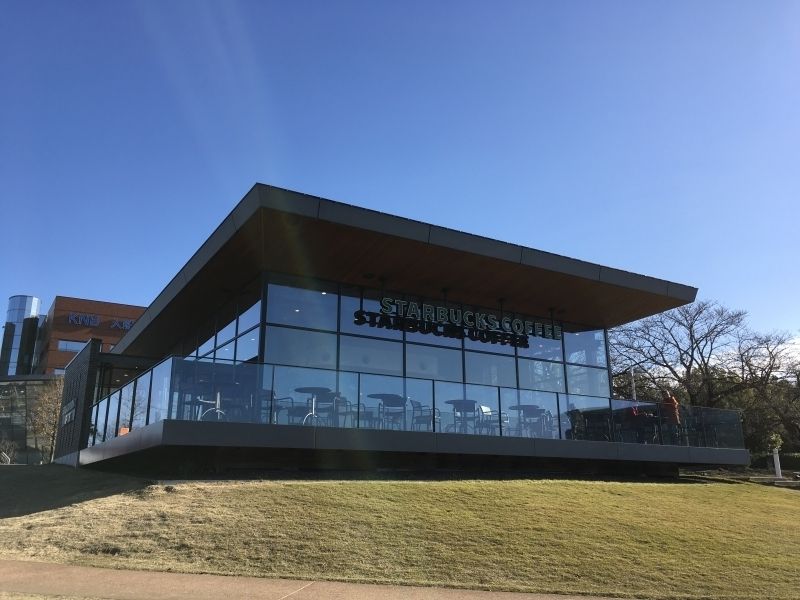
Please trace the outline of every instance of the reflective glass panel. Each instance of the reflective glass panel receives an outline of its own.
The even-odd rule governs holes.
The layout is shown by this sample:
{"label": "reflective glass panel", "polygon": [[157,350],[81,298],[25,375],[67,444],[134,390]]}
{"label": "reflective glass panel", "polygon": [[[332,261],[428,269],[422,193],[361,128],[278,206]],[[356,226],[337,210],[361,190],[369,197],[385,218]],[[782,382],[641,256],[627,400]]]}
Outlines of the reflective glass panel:
{"label": "reflective glass panel", "polygon": [[359,325],[355,325],[354,320],[354,313],[359,310],[363,310],[369,312],[380,313],[380,303],[378,297],[369,297],[369,294],[365,292],[368,296],[363,298],[363,303],[356,293],[341,295],[341,309],[340,328],[341,332],[369,336],[393,339],[402,339],[402,331],[384,327],[370,326],[369,322]]}
{"label": "reflective glass panel", "polygon": [[242,332],[248,330],[253,327],[260,324],[261,313],[261,303],[260,300],[245,310],[238,318],[238,332]]}
{"label": "reflective glass panel", "polygon": [[335,334],[317,332],[279,327],[269,326],[266,330],[265,362],[269,363],[320,368],[336,368],[336,351],[337,339]]}
{"label": "reflective glass panel", "polygon": [[256,327],[238,337],[236,343],[236,358],[237,362],[258,362],[258,343],[259,329]]}
{"label": "reflective glass panel", "polygon": [[404,430],[408,428],[408,406],[404,392],[404,383],[403,378],[377,375],[360,375],[360,400],[358,410],[359,428]]}
{"label": "reflective glass panel", "polygon": [[267,299],[267,322],[334,331],[337,331],[337,318],[338,296],[333,291],[306,289],[274,284],[269,284]]}
{"label": "reflective glass panel", "polygon": [[513,357],[503,356],[473,352],[464,352],[466,369],[465,380],[470,383],[474,383],[508,387],[516,387],[516,365]]}
{"label": "reflective glass panel", "polygon": [[274,390],[276,398],[273,411],[275,423],[299,425],[305,424],[312,425],[318,425],[319,415],[315,417],[314,406],[316,400],[337,389],[337,373],[333,371],[305,368],[284,367],[274,367]]}
{"label": "reflective glass panel", "polygon": [[467,335],[464,339],[464,348],[470,350],[475,350],[485,352],[499,353],[513,356],[515,352],[514,346],[509,344],[493,343],[488,341],[472,340]]}
{"label": "reflective glass panel", "polygon": [[610,441],[611,426],[610,421],[611,413],[608,398],[596,398],[585,396],[568,395],[563,397],[561,420],[563,435],[565,439],[601,441]]}
{"label": "reflective glass panel", "polygon": [[611,399],[612,411],[612,432],[614,441],[624,443],[657,444],[661,443],[659,433],[659,407],[657,403],[643,402],[624,400],[615,400]]}
{"label": "reflective glass panel", "polygon": [[121,397],[119,413],[119,422],[117,430],[117,435],[125,435],[130,432],[131,426],[131,420],[133,404],[133,400],[134,382],[131,382],[122,388],[121,393]]}
{"label": "reflective glass panel", "polygon": [[[457,417],[464,413],[470,411],[459,410],[459,402],[465,399],[464,385],[460,383],[455,383],[436,381],[434,384],[434,401],[437,414],[440,419],[440,426],[437,431],[450,433],[457,432],[465,421]],[[472,407],[468,406],[472,412],[477,413],[477,406],[472,404]]]}
{"label": "reflective glass panel", "polygon": [[610,397],[609,386],[608,373],[607,369],[595,368],[567,365],[567,370],[568,390],[570,394],[577,394]]}
{"label": "reflective glass panel", "polygon": [[518,356],[522,357],[548,360],[561,361],[563,357],[562,344],[562,340],[549,339],[541,337],[532,336],[528,336],[529,347],[525,348],[518,348]]}
{"label": "reflective glass panel", "polygon": [[230,342],[219,348],[215,352],[215,360],[225,362],[231,362],[234,360],[235,350],[235,340],[231,340]]}
{"label": "reflective glass panel", "polygon": [[118,412],[120,399],[120,391],[116,392],[108,398],[109,403],[107,420],[106,421],[105,434],[104,439],[107,441],[116,437]]}
{"label": "reflective glass panel", "polygon": [[106,438],[106,421],[108,406],[108,397],[100,402],[98,406],[96,431],[95,438],[95,444],[102,443]]}
{"label": "reflective glass panel", "polygon": [[570,332],[564,332],[564,342],[566,353],[566,362],[594,366],[607,366],[604,330],[598,330],[596,331]]}
{"label": "reflective glass panel", "polygon": [[462,352],[458,350],[413,344],[406,344],[406,375],[410,377],[456,381],[463,381]]}
{"label": "reflective glass panel", "polygon": [[500,409],[499,396],[499,388],[493,386],[473,385],[466,385],[466,399],[473,400],[477,403],[477,414],[473,423],[466,423],[468,429],[471,429],[470,433],[485,435],[499,436],[503,425]]}
{"label": "reflective glass panel", "polygon": [[136,382],[133,411],[132,425],[132,429],[137,429],[145,426],[147,417],[150,384],[152,373],[149,371],[138,378]]}
{"label": "reflective glass panel", "polygon": [[217,338],[213,335],[200,345],[197,351],[197,356],[203,356],[207,354],[212,351],[215,345],[215,339]]}
{"label": "reflective glass panel", "polygon": [[152,374],[150,405],[148,413],[148,423],[152,423],[169,418],[168,412],[170,396],[170,391],[172,360],[166,360],[159,364],[153,369]]}
{"label": "reflective glass panel", "polygon": [[519,378],[519,387],[527,389],[536,389],[544,391],[561,392],[565,392],[564,383],[564,368],[562,363],[555,363],[518,358]]}
{"label": "reflective glass panel", "polygon": [[434,410],[433,399],[433,382],[429,380],[409,379],[406,379],[406,392],[409,404],[408,407],[411,412],[409,419],[409,425],[410,429],[418,431],[431,431],[438,430],[440,426],[440,419],[437,410]]}
{"label": "reflective glass panel", "polygon": [[236,320],[234,319],[226,325],[219,330],[216,337],[216,342],[217,346],[224,343],[229,341],[235,337],[236,333]]}
{"label": "reflective glass panel", "polygon": [[[512,403],[503,403],[502,408],[509,416],[509,422],[508,435],[523,437],[550,438],[555,439],[559,438],[558,411],[558,397],[555,393],[527,390],[519,390],[517,400]],[[509,402],[513,399],[509,395]]]}
{"label": "reflective glass panel", "polygon": [[352,336],[340,335],[340,369],[344,371],[351,371],[367,373],[402,375],[403,363],[403,345],[398,342]]}

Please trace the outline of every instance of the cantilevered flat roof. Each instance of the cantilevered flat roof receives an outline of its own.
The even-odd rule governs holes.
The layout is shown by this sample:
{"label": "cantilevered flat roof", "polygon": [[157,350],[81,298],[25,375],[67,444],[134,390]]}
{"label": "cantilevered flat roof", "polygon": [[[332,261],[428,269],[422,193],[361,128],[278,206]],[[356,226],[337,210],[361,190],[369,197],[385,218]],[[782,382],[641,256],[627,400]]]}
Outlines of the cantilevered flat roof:
{"label": "cantilevered flat roof", "polygon": [[200,319],[206,319],[262,270],[408,293],[435,300],[442,299],[444,289],[448,301],[498,309],[501,298],[504,310],[579,324],[588,329],[616,326],[695,301],[697,288],[592,263],[271,186],[256,184],[163,290],[115,347],[113,352],[160,356],[170,351],[166,346],[195,329]]}

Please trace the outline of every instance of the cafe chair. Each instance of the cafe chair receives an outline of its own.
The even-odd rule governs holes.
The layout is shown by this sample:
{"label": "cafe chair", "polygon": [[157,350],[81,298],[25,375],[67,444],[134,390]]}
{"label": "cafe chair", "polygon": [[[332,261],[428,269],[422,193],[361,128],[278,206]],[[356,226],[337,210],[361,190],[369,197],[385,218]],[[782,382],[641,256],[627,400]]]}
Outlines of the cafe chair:
{"label": "cafe chair", "polygon": [[358,428],[380,429],[382,421],[381,414],[381,410],[379,406],[368,406],[360,402],[358,405]]}
{"label": "cafe chair", "polygon": [[391,403],[384,401],[382,402],[380,408],[382,415],[382,428],[387,429],[406,430],[406,405],[407,399],[400,397]]}
{"label": "cafe chair", "polygon": [[411,429],[417,431],[430,431],[434,430],[439,431],[441,420],[439,409],[424,405],[419,401],[413,400],[409,400],[412,407],[411,425]]}
{"label": "cafe chair", "polygon": [[490,407],[483,405],[479,405],[478,419],[475,428],[476,433],[486,435],[500,435],[501,427],[503,431],[508,431],[510,427],[508,414],[504,412],[494,410]]}

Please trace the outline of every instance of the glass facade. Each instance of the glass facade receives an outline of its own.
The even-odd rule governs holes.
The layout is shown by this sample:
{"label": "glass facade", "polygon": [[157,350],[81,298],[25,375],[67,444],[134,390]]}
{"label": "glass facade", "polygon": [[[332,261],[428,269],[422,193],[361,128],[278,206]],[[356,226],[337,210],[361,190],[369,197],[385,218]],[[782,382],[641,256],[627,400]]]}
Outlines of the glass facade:
{"label": "glass facade", "polygon": [[684,414],[680,423],[665,423],[659,411],[638,420],[638,404],[610,399],[605,332],[544,319],[364,289],[268,275],[260,300],[239,301],[225,307],[198,333],[185,356],[169,358],[97,405],[93,429],[106,439],[163,419],[241,422],[579,440],[698,445],[708,442],[733,447],[742,442],[737,412]]}
{"label": "glass facade", "polygon": [[6,321],[3,327],[2,341],[0,345],[0,376],[7,375],[26,375],[33,372],[35,345],[39,322],[40,299],[30,296],[16,295],[9,298]]}

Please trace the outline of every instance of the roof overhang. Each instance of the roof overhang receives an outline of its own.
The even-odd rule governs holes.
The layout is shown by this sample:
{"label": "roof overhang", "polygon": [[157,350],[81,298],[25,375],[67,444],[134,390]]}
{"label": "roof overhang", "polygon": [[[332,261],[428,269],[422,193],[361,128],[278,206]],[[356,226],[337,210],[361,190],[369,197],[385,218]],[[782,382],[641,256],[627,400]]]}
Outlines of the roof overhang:
{"label": "roof overhang", "polygon": [[504,310],[534,316],[552,316],[561,321],[580,324],[588,328],[609,328],[695,301],[697,288],[520,246],[257,183],[152,303],[114,349],[114,353],[161,355],[169,351],[163,340],[186,334],[263,270],[402,292],[440,300],[445,289],[448,301],[494,308],[502,298]]}

